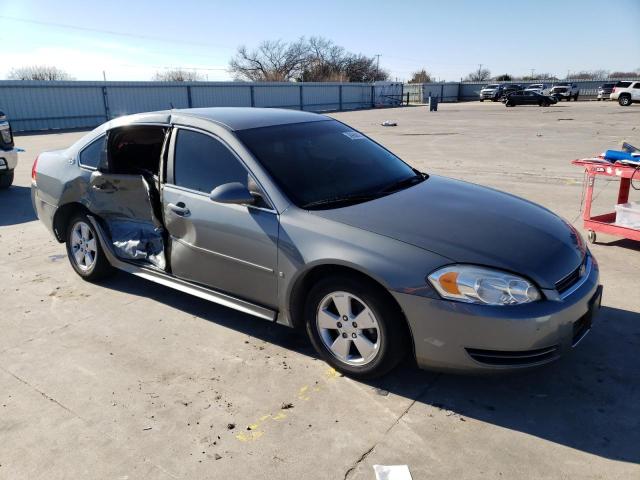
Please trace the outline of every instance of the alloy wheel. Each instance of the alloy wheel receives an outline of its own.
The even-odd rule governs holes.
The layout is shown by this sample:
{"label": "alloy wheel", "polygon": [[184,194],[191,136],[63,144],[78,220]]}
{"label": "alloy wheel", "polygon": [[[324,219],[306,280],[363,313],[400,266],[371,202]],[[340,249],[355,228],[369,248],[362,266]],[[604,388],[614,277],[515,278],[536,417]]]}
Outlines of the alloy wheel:
{"label": "alloy wheel", "polygon": [[316,325],[321,341],[330,353],[341,362],[354,366],[361,366],[366,365],[373,361],[379,353],[381,345],[381,331],[373,311],[358,297],[350,293],[342,291],[336,291],[325,296],[319,304],[316,316]]}
{"label": "alloy wheel", "polygon": [[90,226],[82,220],[73,225],[70,242],[71,242],[71,251],[74,261],[78,268],[84,271],[90,270],[96,262],[97,254],[97,250],[96,239]]}

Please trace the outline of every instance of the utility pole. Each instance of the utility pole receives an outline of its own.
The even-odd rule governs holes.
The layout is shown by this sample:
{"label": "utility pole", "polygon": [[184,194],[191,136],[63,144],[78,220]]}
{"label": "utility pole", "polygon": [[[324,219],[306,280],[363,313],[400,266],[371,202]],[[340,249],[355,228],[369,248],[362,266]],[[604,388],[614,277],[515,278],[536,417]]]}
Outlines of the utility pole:
{"label": "utility pole", "polygon": [[376,79],[378,78],[379,72],[379,59],[381,55],[379,54],[377,54],[375,55],[377,60],[376,63]]}
{"label": "utility pole", "polygon": [[105,70],[102,71],[103,75],[103,81],[107,82],[105,81],[107,81],[106,78],[106,74]]}
{"label": "utility pole", "polygon": [[534,75],[535,69],[532,68],[531,71],[530,69],[531,73],[530,77],[533,81],[533,77]]}

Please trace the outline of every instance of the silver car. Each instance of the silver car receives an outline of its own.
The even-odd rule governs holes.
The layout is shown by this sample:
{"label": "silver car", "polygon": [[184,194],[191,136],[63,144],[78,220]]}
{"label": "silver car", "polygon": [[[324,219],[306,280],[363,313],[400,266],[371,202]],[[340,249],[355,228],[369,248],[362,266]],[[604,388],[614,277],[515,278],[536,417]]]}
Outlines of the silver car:
{"label": "silver car", "polygon": [[41,153],[33,167],[32,200],[38,215],[59,241],[65,243],[71,265],[84,280],[98,281],[115,268],[267,320],[305,329],[318,354],[339,371],[361,379],[385,374],[406,357],[413,357],[420,367],[455,371],[500,371],[544,364],[571,350],[589,330],[601,296],[598,267],[578,232],[561,218],[538,205],[495,190],[415,170],[385,148],[341,122],[322,115],[287,110],[243,108],[206,108],[147,113],[118,118],[98,127],[66,150]]}

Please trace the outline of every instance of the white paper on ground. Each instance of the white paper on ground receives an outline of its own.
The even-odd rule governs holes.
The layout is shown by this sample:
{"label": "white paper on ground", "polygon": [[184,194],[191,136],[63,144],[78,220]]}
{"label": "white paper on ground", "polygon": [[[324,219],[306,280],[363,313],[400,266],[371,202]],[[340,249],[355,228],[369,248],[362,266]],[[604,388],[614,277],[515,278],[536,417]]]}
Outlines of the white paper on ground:
{"label": "white paper on ground", "polygon": [[412,480],[411,474],[407,465],[393,465],[389,466],[381,465],[372,465],[376,476],[376,480]]}

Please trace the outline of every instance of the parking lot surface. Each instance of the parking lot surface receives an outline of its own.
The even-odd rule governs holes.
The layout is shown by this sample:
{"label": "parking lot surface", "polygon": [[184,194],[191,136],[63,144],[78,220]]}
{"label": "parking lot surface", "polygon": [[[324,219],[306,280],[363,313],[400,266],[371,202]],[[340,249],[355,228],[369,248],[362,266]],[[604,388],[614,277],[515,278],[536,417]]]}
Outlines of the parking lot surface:
{"label": "parking lot surface", "polygon": [[[414,479],[560,479],[640,479],[640,244],[599,235],[600,243],[591,247],[600,265],[604,294],[602,307],[592,331],[570,355],[541,369],[504,376],[469,377],[418,371],[409,362],[383,379],[366,383],[342,377],[317,358],[305,338],[295,332],[122,273],[99,285],[83,282],[69,266],[63,245],[56,242],[34,216],[29,194],[31,164],[38,151],[67,147],[84,132],[18,136],[15,144],[23,148],[13,188],[0,192],[0,459],[0,479],[133,478],[373,479],[372,464],[408,464]],[[640,107],[623,108],[608,102],[562,103],[548,108],[522,107],[507,109],[501,104],[441,104],[436,114],[423,107],[338,113],[331,115],[366,133],[420,169],[497,188],[544,205],[581,228],[580,212],[583,172],[568,161],[618,147],[623,140],[640,145]],[[604,182],[596,184],[596,210],[613,210],[618,185]],[[399,123],[395,128],[380,126],[385,119]]]}

